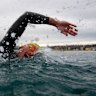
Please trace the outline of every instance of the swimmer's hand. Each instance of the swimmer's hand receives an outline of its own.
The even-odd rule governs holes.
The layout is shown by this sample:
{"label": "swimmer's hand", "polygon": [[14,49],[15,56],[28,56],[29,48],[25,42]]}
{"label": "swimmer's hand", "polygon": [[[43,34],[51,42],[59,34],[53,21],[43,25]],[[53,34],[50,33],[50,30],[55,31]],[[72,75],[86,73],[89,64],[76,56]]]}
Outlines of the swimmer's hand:
{"label": "swimmer's hand", "polygon": [[71,35],[74,36],[78,34],[78,30],[75,28],[78,27],[74,24],[69,23],[69,22],[57,20],[58,19],[49,18],[49,24],[54,25],[52,26],[58,27],[56,28],[62,32],[60,33],[62,33],[67,36],[68,36],[69,33]]}
{"label": "swimmer's hand", "polygon": [[65,21],[56,21],[58,22],[56,26],[57,28],[57,29],[61,31],[61,33],[65,34],[67,37],[69,33],[71,35],[73,36],[77,35],[78,30],[76,29],[76,25],[70,23]]}

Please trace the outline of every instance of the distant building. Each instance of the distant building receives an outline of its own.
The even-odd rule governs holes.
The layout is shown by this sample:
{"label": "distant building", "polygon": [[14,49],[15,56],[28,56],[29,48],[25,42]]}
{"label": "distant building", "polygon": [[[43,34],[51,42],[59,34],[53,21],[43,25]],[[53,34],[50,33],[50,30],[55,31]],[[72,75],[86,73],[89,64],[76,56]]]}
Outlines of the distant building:
{"label": "distant building", "polygon": [[73,45],[59,46],[51,46],[50,48],[54,49],[55,50],[69,51],[96,51],[96,44],[92,44],[94,45]]}

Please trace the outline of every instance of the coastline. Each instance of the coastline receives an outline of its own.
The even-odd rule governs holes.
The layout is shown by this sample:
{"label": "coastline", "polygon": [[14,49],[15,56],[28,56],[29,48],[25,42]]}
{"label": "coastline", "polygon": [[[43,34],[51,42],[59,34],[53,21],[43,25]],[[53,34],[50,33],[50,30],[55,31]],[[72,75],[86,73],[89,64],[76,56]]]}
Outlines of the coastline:
{"label": "coastline", "polygon": [[47,46],[53,50],[66,51],[96,51],[96,44],[91,44],[93,45],[70,45],[58,46],[60,45],[56,46]]}

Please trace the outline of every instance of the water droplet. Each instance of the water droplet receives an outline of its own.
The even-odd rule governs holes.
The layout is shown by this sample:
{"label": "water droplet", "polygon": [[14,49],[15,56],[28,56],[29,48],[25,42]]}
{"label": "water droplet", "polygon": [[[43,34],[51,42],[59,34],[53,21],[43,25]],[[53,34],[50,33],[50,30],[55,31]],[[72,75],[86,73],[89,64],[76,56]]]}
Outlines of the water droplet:
{"label": "water droplet", "polygon": [[27,21],[30,22],[30,20]]}
{"label": "water droplet", "polygon": [[24,22],[21,23],[24,24]]}
{"label": "water droplet", "polygon": [[4,36],[8,36],[8,32],[7,34]]}
{"label": "water droplet", "polygon": [[15,44],[19,41],[17,40],[19,39],[15,40]]}
{"label": "water droplet", "polygon": [[46,18],[43,19],[46,20]]}
{"label": "water droplet", "polygon": [[18,26],[21,28],[22,26],[23,25]]}
{"label": "water droplet", "polygon": [[29,15],[29,13],[25,14],[28,15]]}
{"label": "water droplet", "polygon": [[27,18],[24,19],[27,20]]}
{"label": "water droplet", "polygon": [[40,20],[37,21],[40,22]]}
{"label": "water droplet", "polygon": [[6,42],[6,45],[9,45],[9,42]]}
{"label": "water droplet", "polygon": [[38,23],[38,20],[35,21]]}
{"label": "water droplet", "polygon": [[43,21],[40,22],[43,24]]}
{"label": "water droplet", "polygon": [[0,51],[3,52],[4,52],[4,48],[1,46],[0,47]]}
{"label": "water droplet", "polygon": [[29,24],[30,27],[36,28],[36,26],[32,24]]}
{"label": "water droplet", "polygon": [[37,37],[36,36],[35,41],[39,41],[39,38]]}
{"label": "water droplet", "polygon": [[4,41],[6,40],[2,41],[2,43],[6,42]]}
{"label": "water droplet", "polygon": [[2,29],[5,30],[6,30],[6,28]]}
{"label": "water droplet", "polygon": [[11,33],[11,37],[15,37],[16,33]]}

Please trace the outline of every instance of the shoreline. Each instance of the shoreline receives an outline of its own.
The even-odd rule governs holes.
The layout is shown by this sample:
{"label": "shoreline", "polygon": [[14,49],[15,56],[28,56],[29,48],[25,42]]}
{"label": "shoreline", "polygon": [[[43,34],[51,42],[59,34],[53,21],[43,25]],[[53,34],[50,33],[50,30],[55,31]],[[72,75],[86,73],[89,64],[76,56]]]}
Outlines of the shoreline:
{"label": "shoreline", "polygon": [[72,45],[58,46],[47,46],[53,50],[67,51],[96,51],[96,44],[92,44],[94,45]]}

